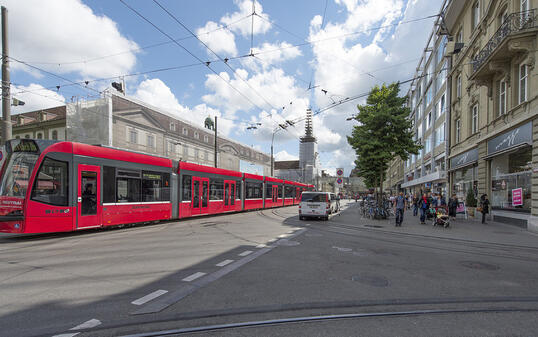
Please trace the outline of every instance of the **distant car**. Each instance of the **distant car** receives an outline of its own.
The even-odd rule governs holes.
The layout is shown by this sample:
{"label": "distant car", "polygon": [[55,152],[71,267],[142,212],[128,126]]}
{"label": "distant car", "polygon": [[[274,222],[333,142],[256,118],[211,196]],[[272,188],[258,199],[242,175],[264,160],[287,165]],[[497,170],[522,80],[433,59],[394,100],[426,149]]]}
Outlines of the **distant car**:
{"label": "distant car", "polygon": [[337,196],[333,193],[323,192],[302,192],[301,199],[299,205],[299,217],[301,221],[307,218],[312,218],[314,217],[323,219],[328,220],[330,214],[334,213],[338,211],[338,200]]}

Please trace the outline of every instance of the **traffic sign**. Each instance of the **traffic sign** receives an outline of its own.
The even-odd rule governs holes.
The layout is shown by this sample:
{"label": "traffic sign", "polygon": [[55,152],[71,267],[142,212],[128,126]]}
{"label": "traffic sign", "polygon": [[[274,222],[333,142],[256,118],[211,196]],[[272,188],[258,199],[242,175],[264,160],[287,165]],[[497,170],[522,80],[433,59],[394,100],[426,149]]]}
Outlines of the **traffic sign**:
{"label": "traffic sign", "polygon": [[343,182],[343,179],[342,178],[338,178],[337,181],[337,182],[340,186]]}

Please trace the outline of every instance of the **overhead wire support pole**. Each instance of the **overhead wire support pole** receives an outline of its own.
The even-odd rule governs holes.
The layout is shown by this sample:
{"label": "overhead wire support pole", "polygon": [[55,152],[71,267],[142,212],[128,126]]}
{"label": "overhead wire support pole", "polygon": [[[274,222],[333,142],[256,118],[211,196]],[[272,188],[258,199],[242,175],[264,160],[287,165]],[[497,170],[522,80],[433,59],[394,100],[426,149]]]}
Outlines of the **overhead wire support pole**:
{"label": "overhead wire support pole", "polygon": [[12,138],[11,117],[10,76],[9,69],[8,31],[8,12],[6,7],[2,6],[1,9],[2,42],[2,119],[3,117],[2,126],[1,144],[3,145],[8,140]]}
{"label": "overhead wire support pole", "polygon": [[215,135],[214,136],[214,166],[216,169],[218,165],[217,164],[218,156],[217,158],[218,152],[217,133],[217,116],[215,116],[214,131]]}

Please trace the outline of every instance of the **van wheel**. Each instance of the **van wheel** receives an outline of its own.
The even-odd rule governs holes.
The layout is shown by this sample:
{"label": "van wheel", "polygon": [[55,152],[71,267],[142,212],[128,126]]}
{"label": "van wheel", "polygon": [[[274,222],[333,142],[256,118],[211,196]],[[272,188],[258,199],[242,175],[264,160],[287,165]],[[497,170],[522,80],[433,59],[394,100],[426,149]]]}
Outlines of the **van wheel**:
{"label": "van wheel", "polygon": [[304,217],[303,216],[299,216],[299,220],[304,220]]}
{"label": "van wheel", "polygon": [[329,220],[329,216],[328,215],[324,217],[324,221],[328,221]]}

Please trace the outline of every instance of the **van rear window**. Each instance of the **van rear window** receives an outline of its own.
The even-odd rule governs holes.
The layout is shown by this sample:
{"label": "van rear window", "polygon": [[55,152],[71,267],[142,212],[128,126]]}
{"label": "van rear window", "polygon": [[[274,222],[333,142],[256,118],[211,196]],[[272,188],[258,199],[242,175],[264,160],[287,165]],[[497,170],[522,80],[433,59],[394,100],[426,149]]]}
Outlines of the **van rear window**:
{"label": "van rear window", "polygon": [[301,202],[326,202],[327,200],[327,196],[326,194],[318,193],[303,193],[301,197]]}

